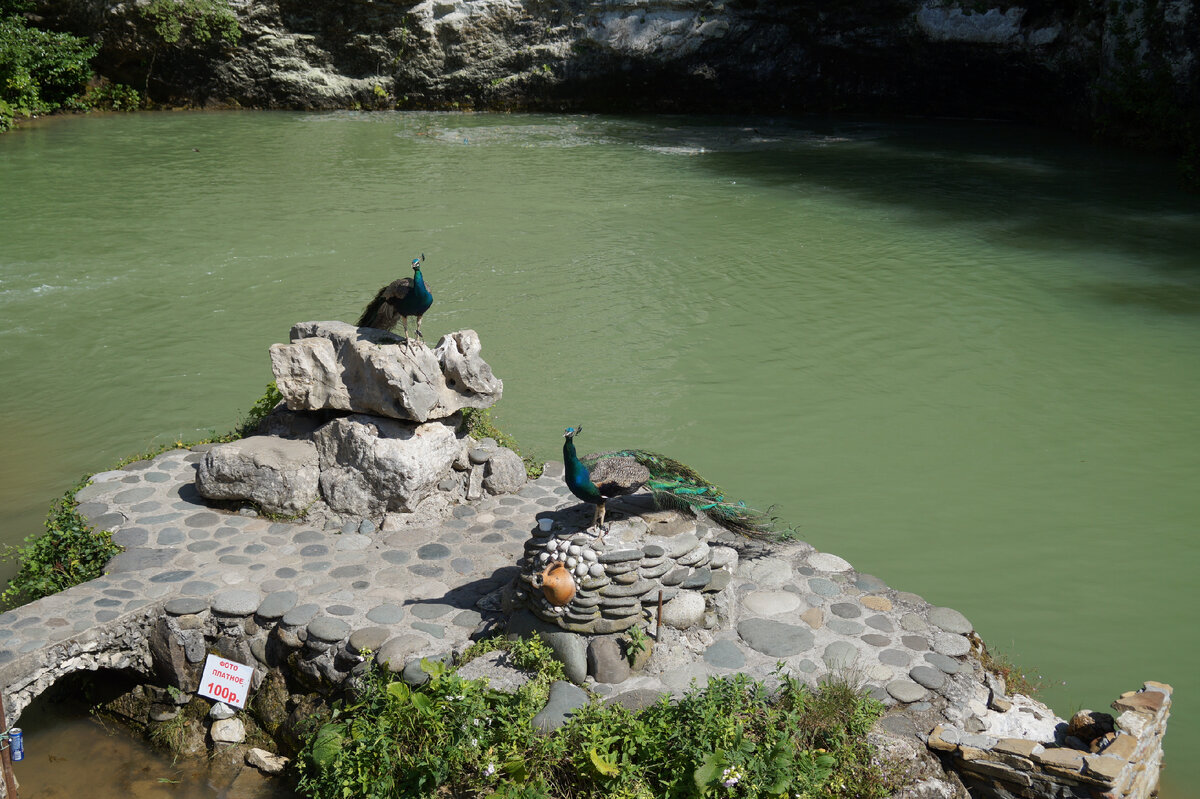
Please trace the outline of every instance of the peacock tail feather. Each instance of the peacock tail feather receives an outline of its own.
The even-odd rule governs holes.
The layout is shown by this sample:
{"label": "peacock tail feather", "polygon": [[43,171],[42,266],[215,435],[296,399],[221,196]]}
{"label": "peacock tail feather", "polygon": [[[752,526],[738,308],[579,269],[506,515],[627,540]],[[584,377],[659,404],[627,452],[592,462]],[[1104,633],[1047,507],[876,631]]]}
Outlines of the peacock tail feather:
{"label": "peacock tail feather", "polygon": [[645,484],[660,506],[674,509],[702,512],[714,521],[734,533],[751,538],[770,538],[776,535],[776,518],[770,515],[770,509],[763,511],[747,506],[744,502],[727,499],[719,487],[703,478],[698,472],[681,462],[663,455],[643,450],[630,449],[600,454],[589,454],[580,460],[589,467],[604,458],[619,457],[635,459],[649,470],[650,478]]}

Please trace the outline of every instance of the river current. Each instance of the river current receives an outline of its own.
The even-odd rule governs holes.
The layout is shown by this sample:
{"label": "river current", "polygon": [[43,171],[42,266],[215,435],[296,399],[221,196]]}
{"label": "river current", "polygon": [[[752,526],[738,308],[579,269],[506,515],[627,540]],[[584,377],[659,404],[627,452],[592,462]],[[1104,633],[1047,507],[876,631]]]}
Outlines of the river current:
{"label": "river current", "polygon": [[[1181,191],[1171,163],[1004,123],[811,119],[241,112],[143,114],[49,120],[0,137],[0,543],[15,544],[39,530],[48,504],[79,478],[136,451],[232,428],[272,379],[266,350],[300,320],[354,319],[368,299],[422,253],[435,304],[421,325],[431,344],[444,332],[473,327],[506,391],[493,415],[532,454],[557,459],[564,426],[584,424],[587,450],[636,446],[672,454],[750,504],[769,505],[806,540],[899,588],[964,612],[988,643],[1042,679],[1044,700],[1064,717],[1083,707],[1099,709],[1148,678],[1174,684],[1177,696],[1167,739],[1164,797],[1200,796],[1200,762],[1186,755],[1200,745],[1196,566],[1200,484],[1200,197]],[[67,777],[86,775],[99,729],[85,722],[35,722],[18,776],[37,796],[68,795]],[[216,797],[212,787],[134,749],[149,774],[140,796]]]}

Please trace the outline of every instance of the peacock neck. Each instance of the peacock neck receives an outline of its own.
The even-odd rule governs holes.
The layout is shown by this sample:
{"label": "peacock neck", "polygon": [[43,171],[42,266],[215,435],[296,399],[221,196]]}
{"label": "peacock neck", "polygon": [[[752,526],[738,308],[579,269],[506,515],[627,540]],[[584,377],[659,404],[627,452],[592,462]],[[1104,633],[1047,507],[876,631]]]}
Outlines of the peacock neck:
{"label": "peacock neck", "polygon": [[563,455],[567,486],[576,496],[589,501],[597,501],[599,497],[599,491],[591,481],[590,474],[587,468],[577,456],[575,446],[571,437],[564,440]]}

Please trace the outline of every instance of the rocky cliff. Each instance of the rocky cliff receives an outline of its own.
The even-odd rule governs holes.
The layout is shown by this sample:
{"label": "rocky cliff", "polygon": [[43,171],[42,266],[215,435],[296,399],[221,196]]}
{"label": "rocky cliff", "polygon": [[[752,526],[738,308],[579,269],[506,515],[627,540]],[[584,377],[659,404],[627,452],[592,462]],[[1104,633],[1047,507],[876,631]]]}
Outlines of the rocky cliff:
{"label": "rocky cliff", "polygon": [[[148,90],[158,102],[274,108],[423,108],[747,112],[863,111],[1006,117],[1120,129],[1134,136],[1160,132],[1196,117],[1200,31],[1194,0],[1032,0],[1019,6],[915,0],[723,0],[341,0],[39,0],[43,24],[92,36],[103,42],[99,68],[111,79]],[[184,18],[198,6],[228,3],[242,33],[235,46],[217,37],[188,37],[168,45],[148,22],[147,7],[175,2]]]}

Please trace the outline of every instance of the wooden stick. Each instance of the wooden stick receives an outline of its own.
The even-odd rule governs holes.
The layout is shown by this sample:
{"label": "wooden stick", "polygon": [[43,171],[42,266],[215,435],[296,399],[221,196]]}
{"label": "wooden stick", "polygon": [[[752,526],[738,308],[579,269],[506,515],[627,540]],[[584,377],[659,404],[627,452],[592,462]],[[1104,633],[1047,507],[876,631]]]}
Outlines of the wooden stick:
{"label": "wooden stick", "polygon": [[3,773],[7,799],[18,799],[16,783],[11,760],[11,739],[7,738],[8,729],[7,718],[7,713],[3,699],[3,695],[0,691],[0,734],[3,745],[0,749],[0,769]]}
{"label": "wooden stick", "polygon": [[659,639],[661,632],[663,604],[663,591],[661,588],[658,592],[658,598],[657,615],[655,633],[655,637]]}

